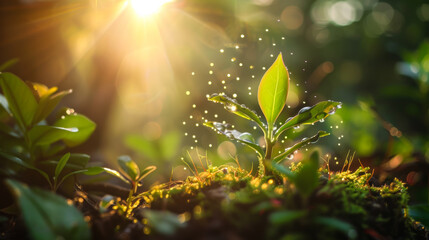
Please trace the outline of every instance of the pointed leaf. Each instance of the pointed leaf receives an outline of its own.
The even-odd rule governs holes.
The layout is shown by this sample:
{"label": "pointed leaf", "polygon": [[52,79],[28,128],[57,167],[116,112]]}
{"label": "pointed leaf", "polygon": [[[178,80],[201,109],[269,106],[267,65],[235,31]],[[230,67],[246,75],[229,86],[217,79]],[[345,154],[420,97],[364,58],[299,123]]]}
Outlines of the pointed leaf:
{"label": "pointed leaf", "polygon": [[69,205],[65,199],[51,192],[29,187],[23,184],[13,180],[7,180],[6,182],[13,191],[17,199],[26,225],[33,239],[38,240],[51,240],[60,239],[81,240],[90,239],[90,232],[88,224],[85,221],[81,212],[71,205]]}
{"label": "pointed leaf", "polygon": [[22,130],[31,125],[32,121],[37,109],[37,102],[31,90],[28,85],[15,75],[10,73],[0,73],[0,85],[6,98],[8,102],[9,108]]}
{"label": "pointed leaf", "polygon": [[275,170],[286,177],[292,182],[294,182],[295,174],[294,172],[293,172],[289,169],[283,165],[276,163],[272,163],[272,166],[274,169]]}
{"label": "pointed leaf", "polygon": [[304,217],[307,213],[305,210],[282,210],[284,211],[279,211],[272,213],[269,217],[270,223],[273,224],[282,225],[287,224],[300,218]]}
{"label": "pointed leaf", "polygon": [[330,101],[322,101],[311,107],[305,107],[300,110],[297,115],[293,117],[288,119],[275,133],[275,140],[285,131],[290,128],[305,124],[310,124],[314,123],[318,121],[323,121],[327,117],[332,114],[334,114],[337,109],[341,107],[341,102]]}
{"label": "pointed leaf", "polygon": [[[49,116],[58,104],[62,99],[65,96],[73,92],[69,90],[67,91],[62,91],[57,93],[53,95],[49,94],[41,95],[41,97],[39,101],[39,103],[35,116],[33,120],[33,124],[36,124]],[[50,90],[53,89],[52,87]]]}
{"label": "pointed leaf", "polygon": [[130,157],[131,156],[124,155],[119,157],[118,157],[117,161],[122,170],[129,176],[132,181],[136,181],[138,177],[140,174],[140,170],[138,166]]}
{"label": "pointed leaf", "polygon": [[86,175],[92,176],[93,175],[97,175],[101,173],[105,172],[118,178],[128,184],[130,184],[130,182],[125,178],[117,171],[109,168],[103,167],[90,167],[86,169],[88,171],[82,172]]}
{"label": "pointed leaf", "polygon": [[55,178],[56,180],[65,166],[70,157],[70,153],[66,153],[59,161],[55,169]]}
{"label": "pointed leaf", "polygon": [[258,101],[261,109],[267,121],[269,128],[273,126],[276,120],[282,111],[285,105],[288,92],[289,88],[289,75],[287,70],[283,62],[282,55],[280,52],[276,60],[263,76],[258,89]]}
{"label": "pointed leaf", "polygon": [[236,130],[231,130],[229,124],[225,124],[217,122],[205,122],[204,125],[211,128],[217,132],[219,134],[224,135],[230,139],[235,140],[239,142],[248,146],[257,152],[260,157],[264,156],[263,150],[260,146],[256,144],[251,134],[246,132],[242,133]]}
{"label": "pointed leaf", "polygon": [[95,129],[96,125],[93,121],[82,115],[78,114],[74,114],[72,115],[68,115],[64,116],[53,125],[57,127],[70,128],[76,128],[79,130],[76,132],[70,133],[66,135],[63,139],[66,144],[70,147],[76,146],[82,143],[87,140]]}
{"label": "pointed leaf", "polygon": [[318,138],[324,137],[330,135],[330,134],[324,131],[319,131],[317,134],[309,138],[305,138],[300,141],[302,142],[297,143],[293,146],[284,150],[286,151],[274,157],[273,161],[278,163],[279,162],[283,161],[285,157],[289,156],[291,154],[295,151],[304,146],[310,144],[317,142],[320,139]]}
{"label": "pointed leaf", "polygon": [[37,125],[39,126],[34,126],[28,133],[29,138],[32,144],[35,145],[49,145],[60,140],[64,139],[71,133],[76,133],[80,130],[79,129],[75,127],[69,128],[50,126],[42,125]]}
{"label": "pointed leaf", "polygon": [[143,179],[148,175],[157,169],[156,166],[150,166],[146,167],[143,171],[141,171],[139,178],[136,180],[139,182]]}
{"label": "pointed leaf", "polygon": [[260,128],[264,131],[265,131],[264,125],[259,118],[256,113],[244,105],[243,104],[239,104],[236,100],[222,94],[213,94],[207,99],[210,101],[223,104],[225,109],[243,118],[256,122]]}
{"label": "pointed leaf", "polygon": [[5,70],[11,67],[17,63],[18,61],[19,63],[19,59],[18,58],[14,58],[14,59],[9,60],[4,63],[0,65],[0,72]]}

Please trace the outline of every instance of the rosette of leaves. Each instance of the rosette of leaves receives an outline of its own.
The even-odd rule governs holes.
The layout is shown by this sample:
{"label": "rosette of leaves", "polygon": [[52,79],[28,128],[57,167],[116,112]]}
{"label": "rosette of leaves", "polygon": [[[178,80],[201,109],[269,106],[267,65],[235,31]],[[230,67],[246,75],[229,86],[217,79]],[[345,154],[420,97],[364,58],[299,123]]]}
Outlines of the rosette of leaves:
{"label": "rosette of leaves", "polygon": [[[12,73],[0,73],[0,87],[2,91],[0,97],[0,176],[23,179],[28,175],[23,172],[27,170],[38,172],[49,184],[52,190],[56,190],[65,179],[84,170],[89,159],[89,155],[74,153],[64,153],[67,148],[78,146],[87,140],[96,127],[95,123],[83,115],[75,113],[73,109],[65,109],[53,123],[49,124],[46,119],[58,105],[62,98],[71,93],[71,90],[60,91],[55,87],[49,88],[42,84],[25,82]],[[34,182],[33,179],[25,179],[29,182]]]}
{"label": "rosette of leaves", "polygon": [[281,125],[277,126],[277,120],[286,104],[290,81],[288,71],[284,64],[281,53],[280,53],[275,61],[262,77],[258,90],[258,102],[265,118],[265,122],[251,109],[231,98],[223,94],[213,94],[207,99],[210,101],[223,104],[226,110],[248,120],[255,122],[264,134],[265,148],[257,144],[254,137],[249,132],[239,132],[238,130],[232,129],[230,124],[210,121],[203,124],[213,129],[219,134],[224,135],[230,139],[242,143],[255,150],[259,158],[259,174],[263,177],[266,166],[271,164],[271,162],[278,163],[283,161],[296,150],[308,144],[315,143],[320,138],[330,134],[324,131],[320,131],[313,136],[303,139],[291,147],[285,149],[280,153],[276,155],[273,151],[273,147],[279,139],[279,137],[289,129],[298,127],[302,125],[312,124],[318,121],[322,121],[341,107],[341,103],[333,101],[322,101],[311,107],[305,107],[300,110],[297,115],[290,117]]}

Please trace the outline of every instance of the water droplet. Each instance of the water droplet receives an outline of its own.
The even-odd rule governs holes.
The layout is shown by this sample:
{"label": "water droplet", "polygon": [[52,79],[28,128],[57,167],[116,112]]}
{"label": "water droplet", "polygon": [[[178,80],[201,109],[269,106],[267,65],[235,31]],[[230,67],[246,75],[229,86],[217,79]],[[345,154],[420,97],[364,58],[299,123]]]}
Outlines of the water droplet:
{"label": "water droplet", "polygon": [[223,89],[227,89],[227,87],[225,86],[223,86]]}
{"label": "water droplet", "polygon": [[337,125],[334,127],[337,129],[340,127]]}
{"label": "water droplet", "polygon": [[251,91],[250,93],[249,91],[249,95],[252,95]]}
{"label": "water droplet", "polygon": [[251,90],[251,87],[249,85],[248,90]]}
{"label": "water droplet", "polygon": [[243,67],[243,63],[239,63],[240,68],[242,65]]}
{"label": "water droplet", "polygon": [[188,117],[191,119],[193,119],[193,116],[191,115]]}
{"label": "water droplet", "polygon": [[185,94],[189,96],[190,95],[190,91],[186,91]]}
{"label": "water droplet", "polygon": [[213,67],[214,65],[214,63],[210,63],[210,66]]}
{"label": "water droplet", "polygon": [[199,123],[196,123],[195,126],[198,127],[199,127]]}
{"label": "water droplet", "polygon": [[255,67],[252,65],[250,65],[249,68],[252,69]]}
{"label": "water droplet", "polygon": [[276,46],[276,43],[271,44],[274,46]]}
{"label": "water droplet", "polygon": [[266,70],[266,67],[262,67],[262,70]]}
{"label": "water droplet", "polygon": [[183,134],[186,136],[188,136],[188,133],[186,132]]}
{"label": "water droplet", "polygon": [[258,38],[259,41],[262,41],[262,38]]}
{"label": "water droplet", "polygon": [[212,144],[207,145],[211,148],[212,146]]}
{"label": "water droplet", "polygon": [[215,113],[214,118],[218,118],[218,115],[216,114]]}
{"label": "water droplet", "polygon": [[285,40],[285,37],[280,38],[283,40]]}
{"label": "water droplet", "polygon": [[208,112],[208,110],[205,110],[204,113],[207,114]]}
{"label": "water droplet", "polygon": [[299,126],[296,126],[292,128],[296,129],[299,129],[301,127]]}
{"label": "water droplet", "polygon": [[224,84],[225,84],[225,80],[222,80],[221,83]]}
{"label": "water droplet", "polygon": [[325,120],[323,118],[318,121],[322,123],[325,121]]}
{"label": "water droplet", "polygon": [[266,32],[270,32],[269,31],[268,27],[267,29],[265,29]]}
{"label": "water droplet", "polygon": [[291,51],[290,55],[294,55],[293,51],[292,53]]}
{"label": "water droplet", "polygon": [[342,144],[338,143],[338,147],[339,146]]}
{"label": "water droplet", "polygon": [[228,73],[227,76],[228,77],[232,76]]}
{"label": "water droplet", "polygon": [[274,55],[272,54],[270,54],[270,57],[274,57]]}
{"label": "water droplet", "polygon": [[241,79],[238,77],[236,77],[236,80],[239,81]]}
{"label": "water droplet", "polygon": [[195,140],[196,136],[197,135],[192,135],[192,139],[193,137]]}
{"label": "water droplet", "polygon": [[195,75],[195,72],[192,72],[191,75]]}

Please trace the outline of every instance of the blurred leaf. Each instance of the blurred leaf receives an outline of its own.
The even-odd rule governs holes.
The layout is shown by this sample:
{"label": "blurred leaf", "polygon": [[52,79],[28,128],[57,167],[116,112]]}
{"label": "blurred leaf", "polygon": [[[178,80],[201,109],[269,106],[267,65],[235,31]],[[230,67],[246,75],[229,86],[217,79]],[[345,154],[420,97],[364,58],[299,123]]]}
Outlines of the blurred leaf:
{"label": "blurred leaf", "polygon": [[151,159],[159,159],[160,155],[155,146],[154,142],[144,138],[143,136],[139,135],[127,135],[125,139],[125,144],[131,149]]}
{"label": "blurred leaf", "polygon": [[157,233],[170,236],[176,233],[176,231],[180,228],[184,227],[185,225],[184,223],[180,222],[177,215],[166,211],[160,211],[150,210],[146,209],[143,213],[146,218],[147,218],[148,222],[148,223]]}
{"label": "blurred leaf", "polygon": [[6,180],[7,183],[15,194],[22,212],[26,225],[33,239],[38,240],[55,240],[60,239],[81,240],[90,239],[90,231],[88,225],[84,220],[83,216],[76,208],[71,205],[69,205],[65,199],[53,193],[34,188],[34,190],[23,184],[13,180]]}
{"label": "blurred leaf", "polygon": [[38,126],[34,126],[28,133],[28,136],[30,140],[33,145],[49,145],[57,141],[64,139],[71,133],[76,133],[80,130],[79,129],[75,127],[68,128],[51,126],[41,125],[36,125]]}
{"label": "blurred leaf", "polygon": [[58,120],[54,125],[54,126],[66,128],[76,128],[79,130],[76,132],[70,133],[66,135],[63,139],[66,144],[70,147],[76,146],[82,143],[87,140],[95,129],[96,125],[93,121],[82,115],[78,114],[71,115],[67,115]]}
{"label": "blurred leaf", "polygon": [[320,224],[342,232],[350,239],[354,239],[357,237],[357,233],[355,229],[351,224],[341,220],[335,218],[327,217],[316,217],[315,222]]}
{"label": "blurred leaf", "polygon": [[65,153],[67,154],[64,154],[62,158],[59,161],[55,169],[55,179],[58,179],[58,177],[64,168],[66,164],[70,157],[70,153]]}
{"label": "blurred leaf", "polygon": [[136,181],[140,174],[140,170],[137,164],[132,160],[130,156],[125,155],[118,157],[117,161],[122,170],[129,176],[132,181]]}
{"label": "blurred leaf", "polygon": [[19,59],[18,58],[14,58],[14,59],[9,60],[4,63],[0,65],[0,72],[5,70],[11,67],[17,63],[18,61],[19,63]]}
{"label": "blurred leaf", "polygon": [[230,139],[235,140],[239,142],[248,146],[257,152],[260,157],[265,156],[261,147],[255,143],[253,136],[249,133],[245,132],[246,133],[242,133],[236,130],[227,129],[230,128],[230,124],[225,124],[218,122],[205,122],[204,125],[211,128],[217,132],[219,134],[224,135]]}
{"label": "blurred leaf", "polygon": [[317,134],[309,138],[303,138],[302,140],[291,147],[286,149],[285,150],[284,152],[274,157],[273,161],[278,163],[279,162],[283,161],[284,159],[295,151],[306,145],[310,144],[315,143],[322,137],[324,137],[330,135],[330,134],[324,131],[319,131]]}
{"label": "blurred leaf", "polygon": [[143,171],[141,171],[139,178],[136,180],[139,182],[143,179],[148,175],[157,169],[156,166],[150,166],[146,167]]}
{"label": "blurred leaf", "polygon": [[3,94],[0,94],[0,105],[2,109],[2,111],[6,111],[8,114],[12,116],[12,113],[10,111],[8,102],[6,98]]}
{"label": "blurred leaf", "polygon": [[408,212],[411,217],[415,220],[422,223],[425,227],[429,227],[429,205],[427,204],[421,204],[417,205],[409,206],[409,210]]}
{"label": "blurred leaf", "polygon": [[243,104],[239,104],[236,100],[228,97],[222,94],[213,94],[207,99],[210,101],[223,104],[225,109],[243,118],[254,121],[258,124],[260,128],[264,130],[264,125],[259,118],[256,113],[244,105]]}
{"label": "blurred leaf", "polygon": [[[33,120],[33,124],[35,124],[43,120],[48,117],[48,116],[55,108],[62,99],[65,96],[71,93],[73,91],[69,90],[67,91],[62,91],[54,95],[48,94],[42,95],[40,99],[39,103],[35,116]],[[53,89],[52,87],[50,90]]]}
{"label": "blurred leaf", "polygon": [[303,163],[302,168],[295,173],[294,182],[295,185],[298,190],[304,197],[308,197],[314,190],[319,184],[319,175],[318,171],[319,165],[319,153],[316,151],[311,154],[310,159],[303,161]]}
{"label": "blurred leaf", "polygon": [[305,210],[285,210],[281,211],[278,211],[271,214],[270,213],[269,219],[270,223],[280,225],[287,224],[300,218],[304,217],[307,213]]}
{"label": "blurred leaf", "polygon": [[160,140],[162,154],[164,159],[172,159],[178,151],[181,143],[181,135],[179,132],[175,131],[167,134],[163,136]]}
{"label": "blurred leaf", "polygon": [[[73,170],[80,170],[85,168],[90,159],[90,156],[86,154],[75,153],[71,153],[70,156],[70,157],[65,166],[66,169]],[[45,164],[54,166],[58,165],[59,159],[54,160],[42,161],[41,164]]]}
{"label": "blurred leaf", "polygon": [[276,163],[272,163],[272,167],[281,174],[282,174],[286,177],[292,182],[294,182],[295,174],[294,172],[293,172],[289,169],[283,165]]}
{"label": "blurred leaf", "polygon": [[281,52],[275,61],[272,65],[266,72],[262,78],[258,90],[258,99],[259,105],[267,121],[269,128],[273,126],[276,120],[282,111],[285,105],[287,96],[289,89],[289,75],[283,61]]}
{"label": "blurred leaf", "polygon": [[86,169],[88,171],[82,172],[86,175],[97,175],[101,173],[105,172],[118,178],[128,184],[130,184],[131,183],[118,172],[118,171],[104,167],[90,167]]}
{"label": "blurred leaf", "polygon": [[275,136],[275,140],[286,130],[290,128],[305,124],[310,124],[314,123],[318,121],[322,121],[331,114],[335,113],[336,109],[341,108],[341,103],[332,101],[322,101],[311,107],[305,107],[300,110],[296,116],[290,118],[276,131]]}
{"label": "blurred leaf", "polygon": [[9,108],[13,115],[16,120],[22,129],[26,129],[26,127],[30,126],[37,109],[37,103],[31,90],[22,80],[13,74],[9,73],[0,73],[0,85],[6,98],[8,102]]}

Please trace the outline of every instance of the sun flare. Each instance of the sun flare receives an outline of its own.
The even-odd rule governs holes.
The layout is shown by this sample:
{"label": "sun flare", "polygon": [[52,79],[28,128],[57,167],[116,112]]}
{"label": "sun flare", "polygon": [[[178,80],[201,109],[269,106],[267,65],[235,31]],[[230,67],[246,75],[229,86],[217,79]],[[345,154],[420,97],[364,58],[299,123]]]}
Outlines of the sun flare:
{"label": "sun flare", "polygon": [[132,6],[135,11],[138,15],[142,17],[146,17],[156,13],[160,11],[161,7],[165,4],[169,2],[171,2],[174,0],[130,0]]}

